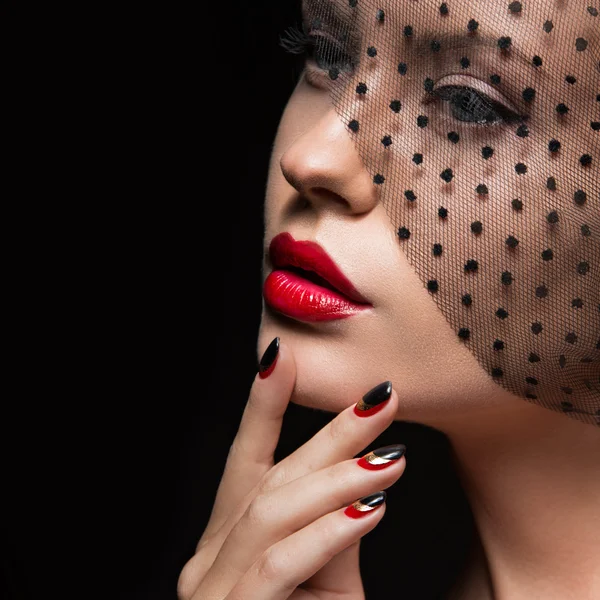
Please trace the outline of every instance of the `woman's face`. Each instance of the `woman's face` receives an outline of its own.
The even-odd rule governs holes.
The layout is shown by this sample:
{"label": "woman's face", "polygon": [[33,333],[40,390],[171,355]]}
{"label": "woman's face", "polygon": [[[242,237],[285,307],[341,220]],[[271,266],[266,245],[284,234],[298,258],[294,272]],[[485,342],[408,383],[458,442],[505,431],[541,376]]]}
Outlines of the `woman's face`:
{"label": "woman's face", "polygon": [[[346,124],[331,103],[328,80],[310,60],[283,113],[272,150],[265,204],[265,299],[258,343],[259,357],[275,335],[281,337],[293,350],[297,366],[297,382],[291,401],[307,406],[338,412],[354,402],[373,386],[389,378],[401,398],[399,419],[419,422],[442,428],[451,419],[472,416],[495,405],[510,410],[531,410],[523,400],[495,383],[458,336],[407,258],[398,235],[398,226],[392,223],[372,174],[367,171]],[[313,245],[293,245],[289,236],[279,234],[288,234],[297,242],[308,241],[318,244],[362,297],[359,305],[334,291],[313,295],[313,301],[307,300],[316,288],[301,277],[307,273],[290,269],[277,270],[296,259],[302,266],[317,265]],[[499,2],[477,15],[481,25],[517,40],[541,35],[537,20],[520,19],[517,27],[507,16],[505,3]],[[471,15],[468,6],[451,3],[454,19],[443,24],[445,34],[462,32]],[[496,159],[496,167],[504,160],[512,167],[521,139],[506,136],[495,142],[505,150]],[[402,133],[406,148],[422,146],[422,130],[405,128]],[[417,184],[415,171],[406,170],[400,195]],[[519,182],[519,195],[537,192],[539,181]],[[420,115],[419,98],[403,97],[407,111]],[[452,197],[453,204],[472,201],[458,185]],[[427,13],[413,15],[411,22],[416,30],[426,25],[418,20],[427,18]],[[492,188],[495,177],[504,177],[500,168],[485,180]],[[275,237],[279,255],[268,254]],[[427,108],[431,126],[436,108]],[[487,81],[478,82],[482,92],[490,87]],[[445,126],[452,117],[445,108]],[[430,149],[437,138],[430,138],[427,143]],[[580,135],[589,137],[589,130],[582,130]],[[347,6],[347,0],[335,0],[341,5]],[[438,73],[437,81],[447,74]]]}

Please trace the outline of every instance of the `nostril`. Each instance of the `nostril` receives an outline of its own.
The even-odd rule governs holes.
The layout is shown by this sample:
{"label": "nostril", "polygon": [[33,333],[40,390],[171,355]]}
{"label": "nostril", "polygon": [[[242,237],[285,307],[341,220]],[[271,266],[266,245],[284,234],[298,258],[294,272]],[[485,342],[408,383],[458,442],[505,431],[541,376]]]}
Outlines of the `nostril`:
{"label": "nostril", "polygon": [[319,200],[333,202],[344,205],[344,206],[348,206],[348,202],[341,196],[333,192],[329,189],[322,187],[311,187],[309,191],[308,197],[313,198]]}

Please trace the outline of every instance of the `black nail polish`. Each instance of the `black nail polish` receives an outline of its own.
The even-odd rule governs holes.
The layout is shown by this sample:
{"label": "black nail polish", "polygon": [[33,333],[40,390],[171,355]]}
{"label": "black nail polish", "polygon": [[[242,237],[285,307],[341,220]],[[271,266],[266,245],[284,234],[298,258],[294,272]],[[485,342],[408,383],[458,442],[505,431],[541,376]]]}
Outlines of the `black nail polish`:
{"label": "black nail polish", "polygon": [[279,343],[280,339],[279,337],[275,337],[264,352],[259,364],[259,376],[263,379],[269,376],[275,367],[279,351]]}
{"label": "black nail polish", "polygon": [[403,444],[396,444],[382,447],[370,452],[358,460],[358,465],[368,470],[380,470],[387,467],[393,463],[398,461],[405,453],[407,447]]}
{"label": "black nail polish", "polygon": [[[392,385],[391,381],[386,381],[376,386],[364,395],[362,399],[356,404],[355,411],[358,415],[363,411],[368,411],[388,400],[390,398],[392,390]],[[373,411],[368,414],[372,414],[379,411]]]}
{"label": "black nail polish", "polygon": [[351,518],[359,518],[370,512],[385,502],[387,496],[386,492],[383,490],[361,498],[345,509],[344,513]]}

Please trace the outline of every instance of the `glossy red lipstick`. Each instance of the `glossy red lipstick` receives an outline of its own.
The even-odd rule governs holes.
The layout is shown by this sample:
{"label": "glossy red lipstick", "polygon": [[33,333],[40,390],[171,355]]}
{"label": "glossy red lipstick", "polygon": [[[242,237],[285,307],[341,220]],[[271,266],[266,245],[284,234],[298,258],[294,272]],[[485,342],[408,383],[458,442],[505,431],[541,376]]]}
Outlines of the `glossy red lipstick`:
{"label": "glossy red lipstick", "polygon": [[265,301],[272,309],[285,315],[303,321],[313,322],[346,318],[372,306],[369,302],[361,295],[328,255],[317,243],[309,241],[297,241],[288,233],[280,233],[272,239],[269,250],[271,263],[274,269],[265,280],[263,294]]}

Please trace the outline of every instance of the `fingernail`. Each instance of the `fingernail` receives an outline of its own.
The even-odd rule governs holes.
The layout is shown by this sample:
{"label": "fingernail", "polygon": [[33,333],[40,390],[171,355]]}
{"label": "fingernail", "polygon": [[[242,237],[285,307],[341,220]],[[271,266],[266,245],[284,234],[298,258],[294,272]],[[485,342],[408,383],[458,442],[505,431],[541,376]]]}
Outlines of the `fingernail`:
{"label": "fingernail", "polygon": [[385,402],[390,399],[392,390],[392,384],[389,380],[376,386],[364,395],[362,399],[354,406],[354,413],[361,417],[370,416],[377,413],[385,406]]}
{"label": "fingernail", "polygon": [[406,446],[402,444],[396,444],[379,448],[370,452],[358,460],[358,465],[368,470],[380,470],[399,460],[404,455],[406,450]]}
{"label": "fingernail", "polygon": [[259,364],[259,377],[263,379],[267,378],[271,374],[275,367],[277,361],[279,350],[279,337],[275,337],[269,345],[263,354]]}
{"label": "fingernail", "polygon": [[386,491],[380,491],[359,499],[345,509],[344,514],[352,518],[359,518],[374,510],[385,502],[386,498]]}

